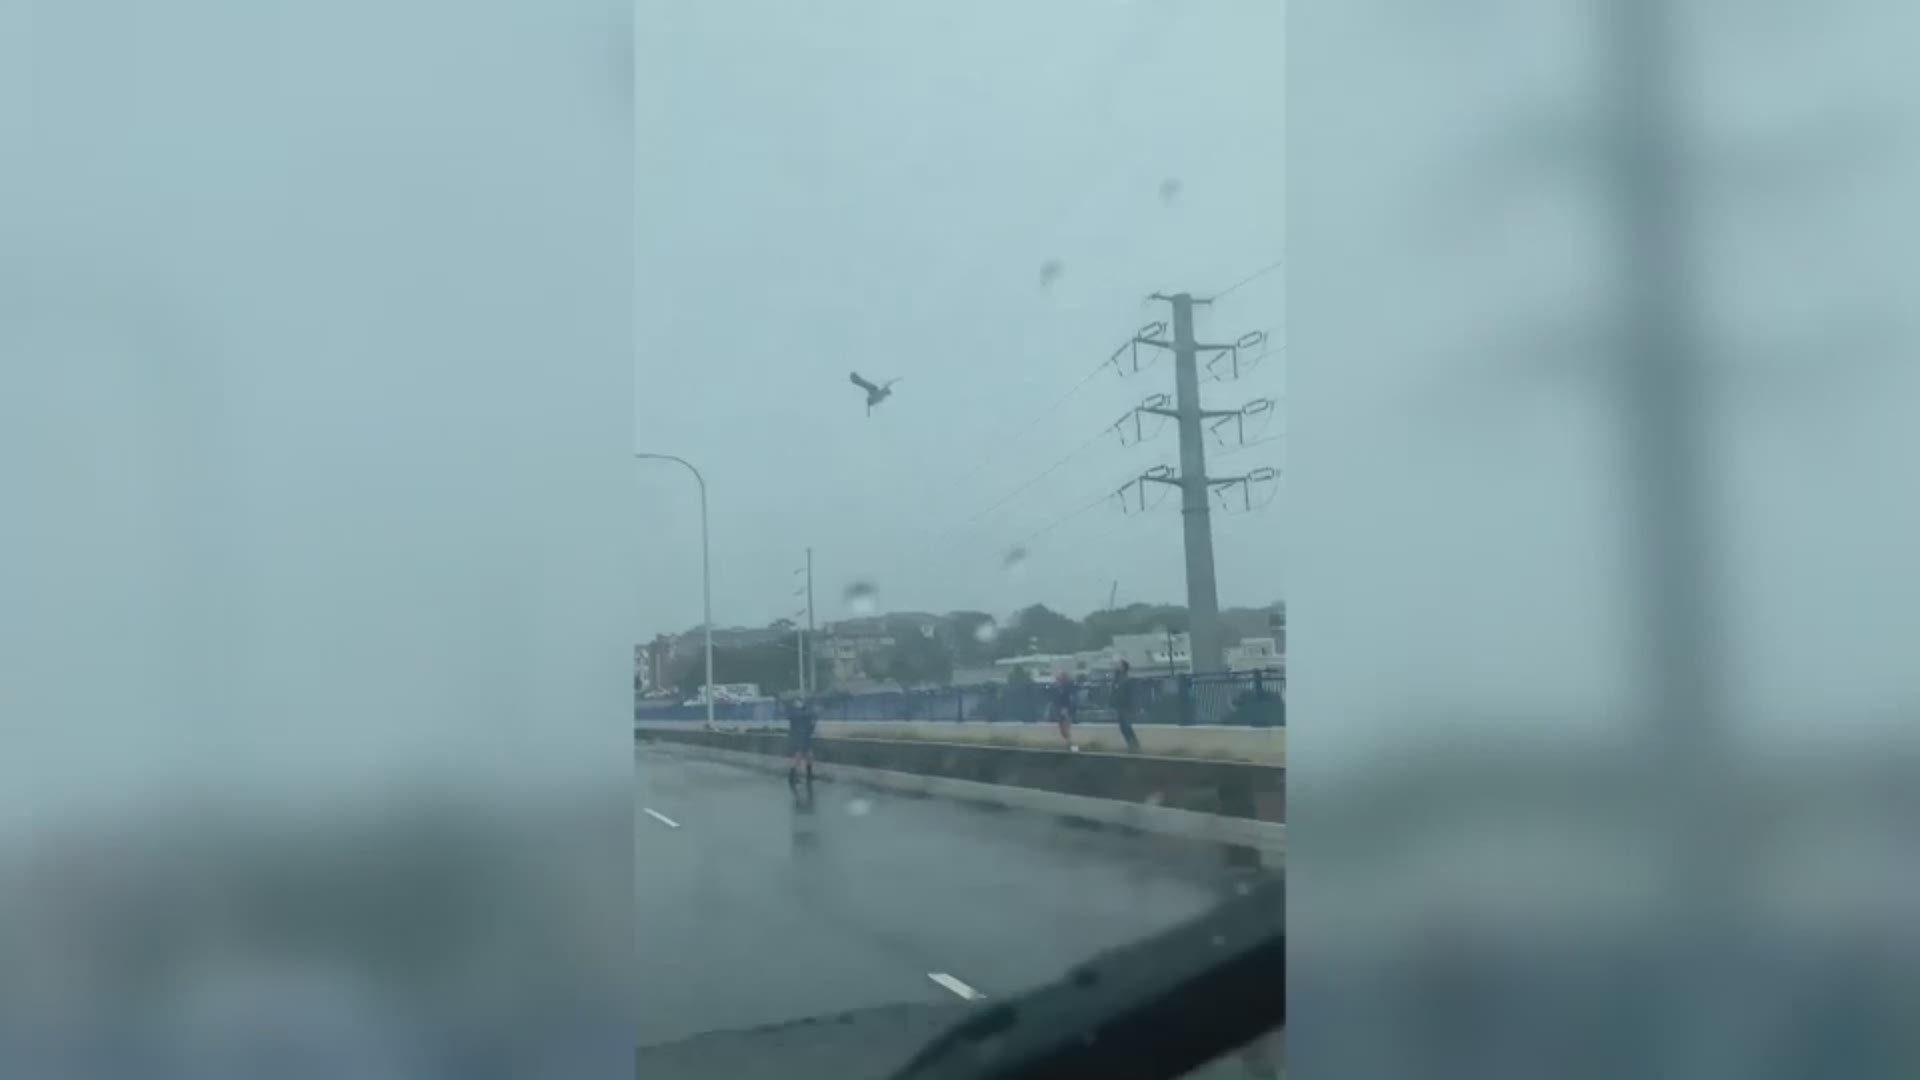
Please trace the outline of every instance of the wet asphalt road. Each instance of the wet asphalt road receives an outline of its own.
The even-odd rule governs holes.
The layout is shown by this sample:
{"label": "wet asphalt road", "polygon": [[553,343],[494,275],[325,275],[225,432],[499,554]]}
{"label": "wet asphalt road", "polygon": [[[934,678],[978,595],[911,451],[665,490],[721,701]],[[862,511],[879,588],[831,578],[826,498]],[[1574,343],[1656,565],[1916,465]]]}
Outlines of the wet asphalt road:
{"label": "wet asphalt road", "polygon": [[636,873],[640,1047],[857,1010],[906,1005],[954,1006],[969,989],[992,999],[1044,984],[1091,956],[1200,914],[1233,889],[1236,879],[1221,848],[1093,829],[1048,816],[820,782],[810,807],[796,800],[782,776],[692,757],[671,747],[637,750]]}

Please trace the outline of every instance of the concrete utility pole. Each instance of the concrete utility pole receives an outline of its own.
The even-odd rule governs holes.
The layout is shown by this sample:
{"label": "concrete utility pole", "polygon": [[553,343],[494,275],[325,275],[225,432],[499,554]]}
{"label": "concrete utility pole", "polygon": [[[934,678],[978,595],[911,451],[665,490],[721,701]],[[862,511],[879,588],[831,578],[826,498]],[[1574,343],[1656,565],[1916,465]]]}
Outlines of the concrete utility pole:
{"label": "concrete utility pole", "polygon": [[805,697],[807,691],[806,652],[805,631],[803,627],[796,627],[796,672],[798,693]]}
{"label": "concrete utility pole", "polygon": [[810,546],[807,550],[807,564],[806,568],[807,580],[807,618],[804,651],[806,658],[806,692],[810,695],[817,693],[817,673],[814,654],[815,613],[814,608],[813,575],[813,551]]}
{"label": "concrete utility pole", "polygon": [[1187,293],[1172,296],[1177,418],[1181,472],[1180,477],[1190,631],[1190,652],[1193,671],[1217,671],[1224,668],[1210,512],[1210,490],[1206,475],[1197,357],[1198,351],[1193,328],[1193,298]]}
{"label": "concrete utility pole", "polygon": [[799,693],[805,696],[818,689],[811,661],[812,637],[814,629],[813,572],[813,553],[810,547],[806,549],[806,563],[804,567],[796,570],[795,575],[805,574],[804,587],[795,591],[796,598],[804,595],[806,602],[805,608],[795,613],[796,621],[804,616],[805,624],[796,626],[797,679]]}
{"label": "concrete utility pole", "polygon": [[1716,598],[1711,587],[1713,558],[1706,513],[1706,464],[1700,330],[1685,216],[1686,156],[1675,103],[1677,32],[1663,5],[1648,0],[1607,5],[1613,116],[1617,117],[1608,145],[1622,297],[1620,348],[1616,374],[1634,513],[1628,516],[1636,568],[1645,584],[1640,593],[1641,659],[1655,736],[1691,770],[1714,758],[1725,722]]}
{"label": "concrete utility pole", "polygon": [[1148,470],[1133,483],[1155,482],[1177,486],[1181,491],[1190,634],[1190,671],[1197,673],[1225,670],[1223,636],[1220,623],[1212,537],[1210,497],[1214,489],[1273,479],[1272,469],[1233,477],[1211,478],[1206,475],[1203,421],[1243,419],[1259,407],[1272,408],[1271,400],[1232,410],[1207,410],[1200,400],[1199,353],[1231,353],[1237,371],[1240,350],[1265,342],[1265,333],[1252,333],[1229,345],[1202,344],[1195,339],[1192,308],[1207,301],[1180,294],[1153,296],[1172,305],[1172,341],[1160,337],[1167,327],[1159,322],[1142,329],[1122,351],[1135,350],[1134,371],[1140,370],[1136,350],[1141,344],[1173,352],[1175,359],[1176,392],[1171,409],[1160,394],[1134,410],[1133,417],[1143,413],[1173,418],[1179,430],[1180,470],[1177,476],[1164,469]]}

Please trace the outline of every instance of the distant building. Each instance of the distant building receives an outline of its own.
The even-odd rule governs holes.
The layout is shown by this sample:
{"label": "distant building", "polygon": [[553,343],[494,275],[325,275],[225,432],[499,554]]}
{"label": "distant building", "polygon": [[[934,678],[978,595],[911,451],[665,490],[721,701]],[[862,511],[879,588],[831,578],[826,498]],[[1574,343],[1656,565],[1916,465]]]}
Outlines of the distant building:
{"label": "distant building", "polygon": [[1238,644],[1226,647],[1225,659],[1228,670],[1238,672],[1267,671],[1284,671],[1284,655],[1279,638],[1246,638]]}
{"label": "distant building", "polygon": [[982,667],[955,668],[951,680],[951,685],[964,687],[977,686],[1005,682],[1010,670],[994,665]]}
{"label": "distant building", "polygon": [[658,635],[650,644],[639,648],[644,649],[646,672],[646,688],[642,693],[660,694],[673,691],[673,674],[675,661],[687,653],[680,652],[676,639],[665,635]]}
{"label": "distant building", "polygon": [[[761,692],[759,685],[754,683],[727,683],[713,685],[713,699],[715,704],[729,704],[754,702],[768,700]],[[706,688],[703,684],[684,704],[691,705],[704,705],[706,701]]]}
{"label": "distant building", "polygon": [[883,655],[895,645],[895,639],[880,619],[873,618],[850,620],[828,625],[823,635],[816,639],[817,656],[829,666],[834,685],[844,688],[857,686],[868,681],[865,674],[866,661]]}
{"label": "distant building", "polygon": [[1071,674],[1075,671],[1075,656],[1071,654],[1029,654],[999,659],[994,662],[994,667],[1000,674],[1000,681],[1005,682],[1015,668],[1024,668],[1035,681],[1048,681],[1063,672]]}
{"label": "distant building", "polygon": [[1005,682],[1015,667],[1024,667],[1035,681],[1048,681],[1063,673],[1075,679],[1102,678],[1111,672],[1118,658],[1111,649],[1104,649],[1066,654],[1032,654],[1001,659],[994,662],[994,667],[1000,676],[994,681]]}
{"label": "distant building", "polygon": [[1123,659],[1127,661],[1133,674],[1137,676],[1184,673],[1192,670],[1191,646],[1189,635],[1185,633],[1169,634],[1163,632],[1115,635],[1109,649],[1116,661]]}

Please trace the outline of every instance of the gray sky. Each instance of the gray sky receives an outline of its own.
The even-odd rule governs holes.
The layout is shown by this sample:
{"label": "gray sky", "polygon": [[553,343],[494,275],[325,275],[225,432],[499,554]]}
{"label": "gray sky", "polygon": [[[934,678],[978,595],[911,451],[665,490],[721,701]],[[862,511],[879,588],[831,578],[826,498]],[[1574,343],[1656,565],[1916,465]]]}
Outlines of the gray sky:
{"label": "gray sky", "polygon": [[[161,9],[139,4],[41,5],[0,35],[0,69],[24,74],[29,93],[0,95],[0,135],[24,150],[0,181],[0,469],[9,521],[0,576],[9,614],[0,635],[17,672],[0,692],[12,744],[31,748],[0,796],[0,809],[95,799],[140,805],[163,776],[291,788],[306,779],[355,784],[382,770],[458,770],[485,758],[522,776],[529,758],[580,765],[621,747],[612,729],[559,725],[554,717],[622,715],[629,654],[630,478],[629,186],[624,88],[608,69],[621,14],[616,5],[432,7],[397,14],[381,4],[240,5],[197,0]],[[448,724],[473,751],[458,763],[446,752]]]}
{"label": "gray sky", "polygon": [[[863,577],[878,585],[882,608],[1008,610],[1037,600],[1077,613],[1102,605],[1116,578],[1121,600],[1185,600],[1177,498],[1131,520],[1110,504],[1091,507],[1034,541],[1023,572],[1001,569],[1007,550],[1151,465],[1177,461],[1173,428],[1130,450],[1110,438],[1083,450],[1016,497],[994,505],[1074,451],[1146,394],[1173,390],[1170,358],[1132,380],[1103,373],[1047,412],[1138,326],[1166,313],[1142,299],[1152,290],[1216,292],[1283,256],[1283,5],[1267,0],[969,5],[963,12],[871,0],[833,5],[831,18],[803,5],[755,3],[642,5],[638,36],[637,447],[686,455],[706,471],[711,488],[716,622],[755,625],[792,612],[793,571],[814,546],[820,617],[845,616],[844,586]],[[640,631],[676,630],[699,622],[698,528],[691,480],[669,465],[641,464],[634,487],[646,508]],[[1215,517],[1221,602],[1265,603],[1283,595],[1283,518],[1278,500],[1259,514]],[[1281,333],[1284,272],[1251,282],[1199,319],[1203,338],[1221,341],[1258,328]],[[1238,382],[1203,387],[1210,408],[1283,392],[1283,353]],[[904,380],[870,421],[847,372]],[[1219,460],[1220,474],[1284,463],[1278,440]],[[1064,271],[1050,289],[1038,281],[1048,259]],[[1262,436],[1284,431],[1284,401]],[[1175,200],[1160,197],[1167,178],[1180,182]]]}

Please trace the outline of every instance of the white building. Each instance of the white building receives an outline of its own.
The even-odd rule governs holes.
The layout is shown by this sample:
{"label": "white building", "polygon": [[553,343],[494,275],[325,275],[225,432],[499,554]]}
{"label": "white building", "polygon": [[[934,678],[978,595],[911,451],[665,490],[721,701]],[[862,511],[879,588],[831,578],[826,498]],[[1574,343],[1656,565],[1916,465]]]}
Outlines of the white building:
{"label": "white building", "polygon": [[1014,667],[1024,667],[1035,681],[1049,681],[1063,673],[1075,679],[1103,678],[1111,672],[1117,663],[1117,657],[1111,648],[1065,654],[1033,654],[995,660],[994,666],[999,675],[998,681],[1005,682]]}
{"label": "white building", "polygon": [[999,681],[1006,681],[1015,667],[1024,668],[1035,681],[1049,681],[1063,673],[1072,676],[1082,673],[1085,668],[1084,654],[1046,654],[1042,653],[1010,657],[994,661],[994,667],[999,673]]}
{"label": "white building", "polygon": [[[759,685],[754,683],[720,683],[713,686],[713,699],[715,704],[729,704],[746,703],[769,700],[761,691]],[[706,688],[703,684],[685,704],[691,706],[706,704]]]}
{"label": "white building", "polygon": [[1133,675],[1164,674],[1192,671],[1191,647],[1189,634],[1144,633],[1116,635],[1109,649],[1116,663],[1121,659],[1127,660]]}
{"label": "white building", "polygon": [[1284,671],[1284,654],[1278,641],[1274,638],[1248,638],[1236,645],[1225,648],[1225,659],[1228,670],[1236,672],[1269,671]]}
{"label": "white building", "polygon": [[1005,682],[1015,668],[1024,668],[1035,681],[1049,681],[1061,672],[1072,673],[1074,669],[1074,656],[1070,654],[1029,654],[1005,658],[994,661],[994,667],[1000,674],[1000,681]]}

